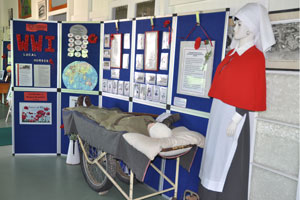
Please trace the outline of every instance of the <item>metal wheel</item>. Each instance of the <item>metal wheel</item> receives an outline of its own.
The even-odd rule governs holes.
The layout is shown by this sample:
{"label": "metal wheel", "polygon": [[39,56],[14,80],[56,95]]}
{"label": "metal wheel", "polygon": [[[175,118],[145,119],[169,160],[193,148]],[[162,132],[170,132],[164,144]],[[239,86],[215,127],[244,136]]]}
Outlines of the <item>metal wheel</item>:
{"label": "metal wheel", "polygon": [[[123,182],[127,184],[130,184],[130,170],[125,163],[119,160],[117,160],[116,169],[116,177]],[[133,182],[134,184],[138,182],[137,181],[135,177]]]}
{"label": "metal wheel", "polygon": [[[81,168],[85,179],[88,184],[94,191],[99,192],[103,192],[109,190],[113,185],[105,175],[96,164],[89,164],[86,159],[84,155],[83,151],[80,151],[81,164]],[[116,160],[110,154],[106,154],[103,158],[101,158],[98,162],[113,178],[115,178],[116,170]],[[87,143],[83,141],[85,151],[86,151],[88,159],[92,161],[98,157],[102,152],[102,151],[96,149],[96,148],[91,146]]]}

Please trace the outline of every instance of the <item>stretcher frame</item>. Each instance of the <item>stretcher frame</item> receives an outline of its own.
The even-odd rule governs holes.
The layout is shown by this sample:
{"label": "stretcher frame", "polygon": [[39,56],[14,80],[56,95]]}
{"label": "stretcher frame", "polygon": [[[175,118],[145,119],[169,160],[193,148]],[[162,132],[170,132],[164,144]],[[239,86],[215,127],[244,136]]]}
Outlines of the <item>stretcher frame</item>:
{"label": "stretcher frame", "polygon": [[[166,180],[172,187],[156,192],[151,193],[137,198],[133,198],[133,191],[134,175],[131,169],[130,172],[130,177],[129,194],[126,193],[114,179],[104,168],[98,161],[106,155],[106,152],[102,152],[98,157],[91,161],[88,157],[83,144],[82,140],[78,134],[77,136],[78,140],[83,153],[86,160],[89,164],[96,164],[99,168],[112,183],[120,192],[125,198],[127,200],[140,200],[149,198],[158,195],[174,190],[174,195],[172,199],[173,200],[177,200],[178,187],[179,171],[180,156],[184,155],[183,154],[179,154],[175,156],[171,157],[172,158],[176,158],[176,160],[175,181],[174,182],[169,179],[162,171],[157,168],[154,164],[150,163],[150,166]],[[178,146],[176,147],[163,149],[161,152],[167,152],[172,150],[176,150],[191,147],[195,145],[185,145],[183,146]],[[189,150],[184,153],[184,154],[188,152],[189,152]],[[164,157],[167,158],[169,157]]]}

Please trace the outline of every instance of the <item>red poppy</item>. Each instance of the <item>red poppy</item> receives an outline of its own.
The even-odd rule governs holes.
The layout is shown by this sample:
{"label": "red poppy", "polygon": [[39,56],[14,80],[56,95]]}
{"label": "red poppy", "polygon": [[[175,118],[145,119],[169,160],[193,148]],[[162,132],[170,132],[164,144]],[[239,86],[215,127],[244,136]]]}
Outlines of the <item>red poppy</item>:
{"label": "red poppy", "polygon": [[45,107],[44,110],[47,111],[50,109],[47,107]]}
{"label": "red poppy", "polygon": [[90,34],[88,38],[89,43],[95,44],[97,42],[98,38],[99,37],[95,35],[97,34],[92,33],[94,34]]}
{"label": "red poppy", "polygon": [[53,59],[51,58],[50,57],[49,62],[52,66],[54,63]]}
{"label": "red poppy", "polygon": [[199,38],[196,38],[195,42],[194,47],[196,50],[200,48],[201,42],[201,37],[197,37]]}
{"label": "red poppy", "polygon": [[50,115],[50,112],[47,112],[46,115]]}
{"label": "red poppy", "polygon": [[2,58],[5,59],[7,58],[6,54],[3,54]]}
{"label": "red poppy", "polygon": [[22,115],[22,120],[25,120],[26,118],[26,114],[24,115]]}
{"label": "red poppy", "polygon": [[165,28],[170,25],[171,21],[170,23],[170,20],[165,20],[164,23],[163,27],[165,27]]}
{"label": "red poppy", "polygon": [[8,44],[7,47],[7,48],[10,52],[11,48],[11,44]]}
{"label": "red poppy", "polygon": [[60,127],[62,130],[64,128],[64,124],[63,123]]}
{"label": "red poppy", "polygon": [[28,106],[24,106],[24,109],[27,110],[28,110]]}

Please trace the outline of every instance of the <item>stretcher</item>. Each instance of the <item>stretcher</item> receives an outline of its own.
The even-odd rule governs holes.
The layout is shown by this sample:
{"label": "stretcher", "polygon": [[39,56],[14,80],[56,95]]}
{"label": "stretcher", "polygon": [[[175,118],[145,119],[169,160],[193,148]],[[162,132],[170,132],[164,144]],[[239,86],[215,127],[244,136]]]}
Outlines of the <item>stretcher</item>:
{"label": "stretcher", "polygon": [[[89,186],[94,190],[102,194],[109,190],[113,185],[117,188],[126,200],[141,200],[165,193],[170,191],[174,191],[173,200],[177,200],[180,158],[186,156],[193,159],[198,145],[192,144],[179,145],[161,149],[160,156],[169,159],[176,159],[175,181],[173,181],[168,177],[152,163],[150,159],[141,152],[137,150],[124,139],[124,132],[107,131],[92,120],[78,112],[75,111],[63,110],[63,116],[65,131],[68,132],[76,133],[79,141],[80,147],[81,166],[83,174]],[[146,172],[149,166],[150,166],[172,186],[166,189],[143,196],[137,198],[133,198],[133,187],[136,180],[143,181]],[[115,178],[122,176],[129,180],[129,191],[127,192],[123,190],[115,179]],[[129,168],[129,174],[125,174],[120,167],[120,162],[124,162]],[[190,168],[192,161],[188,162]],[[168,152],[176,152],[171,154]]]}

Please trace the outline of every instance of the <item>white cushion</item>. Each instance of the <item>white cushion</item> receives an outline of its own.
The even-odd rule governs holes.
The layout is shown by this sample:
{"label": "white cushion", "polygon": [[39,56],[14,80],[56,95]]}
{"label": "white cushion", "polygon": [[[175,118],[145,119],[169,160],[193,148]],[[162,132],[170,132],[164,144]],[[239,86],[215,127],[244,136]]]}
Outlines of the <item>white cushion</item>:
{"label": "white cushion", "polygon": [[172,136],[172,132],[170,128],[169,127],[162,123],[156,122],[158,123],[156,123],[148,130],[149,132],[150,137],[155,138],[165,138],[170,137]]}

